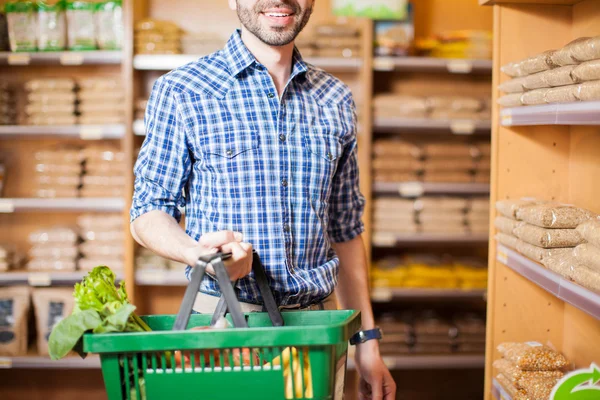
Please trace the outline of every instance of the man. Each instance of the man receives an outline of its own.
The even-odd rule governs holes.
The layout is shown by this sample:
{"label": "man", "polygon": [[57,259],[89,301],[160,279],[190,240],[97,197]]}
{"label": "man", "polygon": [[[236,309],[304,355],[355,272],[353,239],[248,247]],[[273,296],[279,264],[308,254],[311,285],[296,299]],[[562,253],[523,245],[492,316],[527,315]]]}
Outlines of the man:
{"label": "man", "polygon": [[[193,265],[200,255],[220,251],[233,253],[226,266],[232,281],[238,280],[239,297],[244,311],[260,310],[262,301],[251,272],[252,248],[258,252],[265,266],[275,298],[282,308],[331,309],[336,307],[335,288],[342,308],[361,310],[363,335],[356,348],[356,363],[361,376],[361,398],[395,399],[395,385],[380,356],[377,338],[368,290],[366,258],[361,234],[364,229],[361,221],[364,199],[358,189],[355,106],[349,89],[336,78],[304,62],[292,43],[309,19],[315,0],[229,0],[230,7],[237,12],[243,28],[233,34],[224,49],[173,71],[157,80],[148,103],[145,120],[147,135],[135,167],[135,191],[131,212],[131,232],[140,244],[167,258]],[[212,313],[218,300],[219,290],[216,280],[207,275],[194,306],[195,311]],[[186,233],[178,225],[183,205],[186,210]]]}

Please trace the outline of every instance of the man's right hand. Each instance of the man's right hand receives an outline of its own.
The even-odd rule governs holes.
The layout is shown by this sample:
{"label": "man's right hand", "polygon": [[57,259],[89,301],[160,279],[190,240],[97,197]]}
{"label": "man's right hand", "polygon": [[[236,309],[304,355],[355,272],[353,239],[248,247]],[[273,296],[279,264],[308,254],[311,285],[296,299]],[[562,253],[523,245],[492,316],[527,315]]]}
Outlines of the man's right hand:
{"label": "man's right hand", "polygon": [[[235,281],[248,275],[252,269],[252,262],[253,258],[252,251],[252,245],[248,243],[242,242],[243,238],[241,233],[229,231],[221,231],[207,233],[201,236],[197,246],[185,249],[184,259],[188,265],[194,266],[200,256],[220,252],[232,253],[232,257],[224,262],[231,281]],[[206,268],[208,273],[214,275],[214,269],[210,265]]]}

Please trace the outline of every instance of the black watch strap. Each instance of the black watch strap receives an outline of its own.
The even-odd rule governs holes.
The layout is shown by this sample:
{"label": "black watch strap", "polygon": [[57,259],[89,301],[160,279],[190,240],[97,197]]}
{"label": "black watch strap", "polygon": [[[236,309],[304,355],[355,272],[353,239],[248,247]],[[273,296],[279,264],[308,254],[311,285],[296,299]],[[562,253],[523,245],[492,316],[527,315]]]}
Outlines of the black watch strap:
{"label": "black watch strap", "polygon": [[360,331],[353,335],[350,339],[350,345],[355,345],[363,343],[369,340],[375,339],[380,340],[382,337],[382,332],[380,328],[375,328],[373,329]]}

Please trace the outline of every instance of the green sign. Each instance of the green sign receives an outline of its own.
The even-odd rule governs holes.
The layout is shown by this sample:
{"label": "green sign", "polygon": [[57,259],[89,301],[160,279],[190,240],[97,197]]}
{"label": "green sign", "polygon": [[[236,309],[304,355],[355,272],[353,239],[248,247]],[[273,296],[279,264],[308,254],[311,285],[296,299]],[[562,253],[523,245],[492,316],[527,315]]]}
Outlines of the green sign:
{"label": "green sign", "polygon": [[596,364],[592,363],[592,365],[587,369],[576,370],[568,374],[560,380],[551,393],[550,400],[600,400],[600,386],[596,386],[600,381],[600,370]]}

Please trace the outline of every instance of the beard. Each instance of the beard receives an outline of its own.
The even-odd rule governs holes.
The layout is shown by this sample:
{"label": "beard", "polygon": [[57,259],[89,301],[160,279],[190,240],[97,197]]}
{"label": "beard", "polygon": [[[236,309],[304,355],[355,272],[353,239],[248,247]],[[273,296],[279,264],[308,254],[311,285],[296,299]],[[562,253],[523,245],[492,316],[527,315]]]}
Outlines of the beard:
{"label": "beard", "polygon": [[[294,0],[259,0],[252,8],[246,8],[241,6],[238,0],[236,9],[239,19],[243,26],[255,36],[264,43],[271,46],[283,46],[293,42],[297,35],[301,32],[308,22],[312,13],[313,9],[312,5],[304,9]],[[287,26],[271,26],[266,22],[261,22],[262,11],[283,6],[292,10],[294,19],[293,23]]]}

